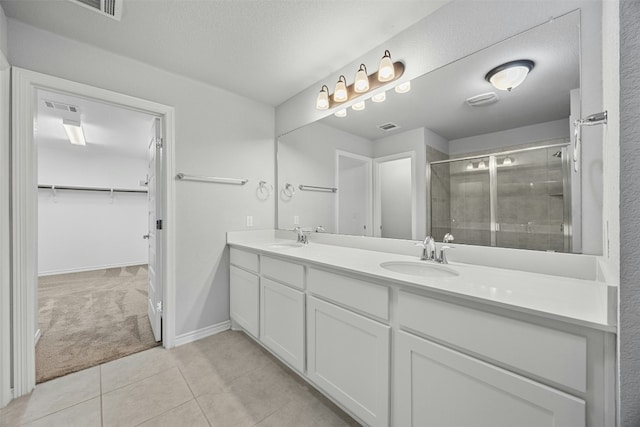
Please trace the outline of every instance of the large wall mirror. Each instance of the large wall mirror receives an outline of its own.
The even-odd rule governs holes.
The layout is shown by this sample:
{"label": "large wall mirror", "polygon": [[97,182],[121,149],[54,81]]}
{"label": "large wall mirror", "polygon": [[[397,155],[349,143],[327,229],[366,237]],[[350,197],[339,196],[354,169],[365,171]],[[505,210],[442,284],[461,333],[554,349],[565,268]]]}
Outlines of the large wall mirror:
{"label": "large wall mirror", "polygon": [[[581,198],[580,173],[573,168],[572,123],[580,114],[579,12],[575,11],[539,26],[412,80],[410,92],[398,93],[392,88],[387,90],[384,102],[365,101],[365,110],[346,109],[346,117],[331,116],[278,137],[278,228],[288,229],[298,226],[312,230],[321,225],[325,232],[416,240],[431,235],[440,240],[448,233],[453,233],[456,243],[566,252],[581,252]],[[510,91],[498,90],[485,79],[487,72],[500,65],[515,60],[530,60],[535,64],[524,82]]]}

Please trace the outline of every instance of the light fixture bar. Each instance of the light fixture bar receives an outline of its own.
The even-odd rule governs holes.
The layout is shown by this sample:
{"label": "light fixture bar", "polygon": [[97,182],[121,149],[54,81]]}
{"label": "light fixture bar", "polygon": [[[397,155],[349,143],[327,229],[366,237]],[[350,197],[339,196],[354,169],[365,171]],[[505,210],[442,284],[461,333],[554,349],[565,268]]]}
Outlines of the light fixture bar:
{"label": "light fixture bar", "polygon": [[85,146],[86,142],[83,130],[79,121],[63,119],[63,126],[70,142],[75,145],[80,145]]}
{"label": "light fixture bar", "polygon": [[394,69],[394,79],[384,82],[380,82],[378,79],[378,71],[368,76],[369,86],[369,91],[362,93],[358,93],[355,91],[354,84],[351,84],[346,87],[347,93],[347,99],[342,102],[334,101],[334,95],[330,95],[328,98],[329,104],[328,108],[330,109],[369,93],[376,89],[400,78],[405,70],[404,63],[400,62],[393,63]]}

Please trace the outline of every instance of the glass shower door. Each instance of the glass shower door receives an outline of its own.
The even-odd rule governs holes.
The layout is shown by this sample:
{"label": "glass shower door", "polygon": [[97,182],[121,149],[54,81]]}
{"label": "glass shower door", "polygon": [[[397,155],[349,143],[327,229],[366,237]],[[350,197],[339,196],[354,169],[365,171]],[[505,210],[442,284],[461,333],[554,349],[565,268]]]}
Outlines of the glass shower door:
{"label": "glass shower door", "polygon": [[496,173],[496,245],[502,247],[565,252],[569,250],[565,237],[566,226],[565,197],[566,185],[563,167],[563,157],[566,157],[566,147],[554,147],[520,151],[495,157]]}
{"label": "glass shower door", "polygon": [[447,232],[454,234],[456,243],[490,246],[492,242],[491,235],[491,213],[490,194],[491,190],[489,169],[490,159],[489,156],[470,160],[449,161],[432,163],[430,168],[431,198],[431,234],[437,241],[441,241]]}

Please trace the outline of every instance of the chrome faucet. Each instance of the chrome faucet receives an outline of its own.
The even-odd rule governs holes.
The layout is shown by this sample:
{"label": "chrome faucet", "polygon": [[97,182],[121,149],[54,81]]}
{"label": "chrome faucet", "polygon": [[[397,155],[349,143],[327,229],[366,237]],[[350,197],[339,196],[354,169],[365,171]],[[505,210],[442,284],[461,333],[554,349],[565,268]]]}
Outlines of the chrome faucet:
{"label": "chrome faucet", "polygon": [[435,241],[432,236],[427,236],[421,244],[417,244],[423,247],[422,257],[419,259],[424,260],[435,260],[436,258],[435,254],[436,250]]}
{"label": "chrome faucet", "polygon": [[301,227],[298,226],[291,230],[297,233],[297,242],[306,245],[308,244],[308,238],[306,234],[304,232]]}
{"label": "chrome faucet", "polygon": [[325,228],[321,225],[320,225],[316,227],[315,232],[318,233],[323,233],[325,232]]}
{"label": "chrome faucet", "polygon": [[450,233],[446,233],[443,239],[443,243],[449,243],[453,241],[454,241],[454,236]]}
{"label": "chrome faucet", "polygon": [[436,258],[436,261],[442,264],[448,264],[448,260],[447,259],[445,250],[448,249],[453,249],[455,248],[446,245],[442,245],[440,249],[440,254],[439,258]]}

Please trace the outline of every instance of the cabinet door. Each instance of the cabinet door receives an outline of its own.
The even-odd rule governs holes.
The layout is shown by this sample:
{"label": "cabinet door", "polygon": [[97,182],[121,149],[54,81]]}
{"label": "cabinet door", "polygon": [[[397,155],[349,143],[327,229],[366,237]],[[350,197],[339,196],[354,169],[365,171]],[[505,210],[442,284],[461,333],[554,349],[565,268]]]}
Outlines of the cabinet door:
{"label": "cabinet door", "polygon": [[390,327],[313,297],[307,297],[307,328],[308,376],[313,382],[346,408],[370,426],[387,426],[389,422],[389,355]]}
{"label": "cabinet door", "polygon": [[260,304],[261,308],[260,331],[261,340],[266,346],[300,372],[304,372],[304,293],[262,277],[261,282],[261,295]]}
{"label": "cabinet door", "polygon": [[234,321],[246,331],[255,337],[258,337],[259,327],[258,319],[259,313],[259,281],[258,276],[231,265],[230,268],[230,317]]}
{"label": "cabinet door", "polygon": [[395,342],[394,425],[427,427],[431,426],[482,427],[502,427],[585,426],[585,401],[439,345],[403,332],[398,332]]}

